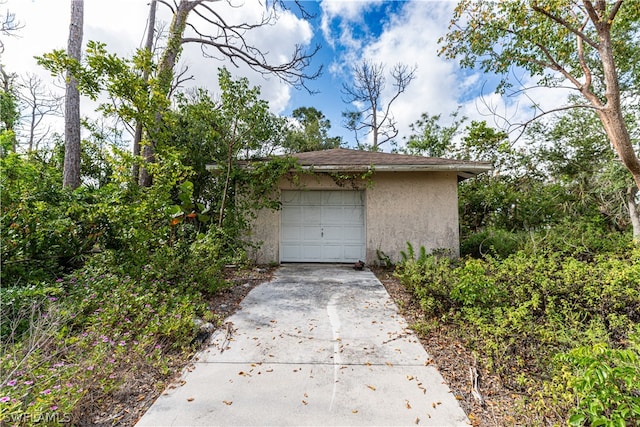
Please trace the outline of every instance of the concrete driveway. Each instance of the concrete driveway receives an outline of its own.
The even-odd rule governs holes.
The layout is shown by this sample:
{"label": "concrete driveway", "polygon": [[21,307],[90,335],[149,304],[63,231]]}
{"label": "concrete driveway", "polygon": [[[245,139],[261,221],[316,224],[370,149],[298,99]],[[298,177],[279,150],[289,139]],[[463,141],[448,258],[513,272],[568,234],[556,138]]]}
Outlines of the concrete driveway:
{"label": "concrete driveway", "polygon": [[241,309],[227,320],[229,327],[212,335],[210,346],[196,356],[192,365],[186,369],[179,383],[169,386],[136,425],[140,426],[281,425],[411,425],[454,426],[469,425],[468,419],[420,343],[410,331],[384,287],[371,272],[354,270],[344,265],[284,265],[277,270],[273,281],[255,287],[242,302]]}

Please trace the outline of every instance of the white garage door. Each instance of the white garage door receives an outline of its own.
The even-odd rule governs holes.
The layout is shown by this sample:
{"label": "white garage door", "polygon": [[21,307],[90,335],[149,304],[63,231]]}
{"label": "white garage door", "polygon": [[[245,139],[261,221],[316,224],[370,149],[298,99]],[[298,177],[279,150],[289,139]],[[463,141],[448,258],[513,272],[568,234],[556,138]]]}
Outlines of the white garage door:
{"label": "white garage door", "polygon": [[280,262],[340,262],[349,263],[364,259],[365,248],[364,215],[364,192],[360,191],[282,191],[282,199],[280,249]]}

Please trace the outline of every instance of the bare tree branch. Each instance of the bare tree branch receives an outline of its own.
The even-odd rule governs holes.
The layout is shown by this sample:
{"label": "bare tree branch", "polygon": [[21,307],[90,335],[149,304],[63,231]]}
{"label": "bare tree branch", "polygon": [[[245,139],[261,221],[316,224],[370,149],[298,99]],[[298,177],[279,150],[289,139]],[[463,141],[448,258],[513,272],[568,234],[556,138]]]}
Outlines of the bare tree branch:
{"label": "bare tree branch", "polygon": [[391,98],[384,107],[380,105],[382,94],[386,84],[383,64],[364,60],[353,68],[353,85],[343,84],[342,92],[344,96],[342,101],[348,104],[360,105],[363,107],[342,113],[347,120],[344,126],[353,132],[357,143],[361,148],[360,139],[361,131],[366,130],[365,135],[372,135],[371,150],[378,150],[381,145],[394,139],[398,134],[396,123],[391,112],[391,106],[401,94],[405,92],[408,86],[415,77],[415,67],[410,69],[406,64],[396,64],[391,72],[392,84],[395,89]]}
{"label": "bare tree branch", "polygon": [[[17,31],[25,26],[16,19],[15,13],[11,13],[8,9],[4,14],[0,15],[0,35],[7,36],[16,36]],[[0,41],[0,53],[4,53],[4,44],[1,38]],[[3,5],[6,2],[2,2]]]}
{"label": "bare tree branch", "polygon": [[51,116],[58,117],[62,117],[62,107],[64,99],[63,95],[58,95],[46,89],[41,79],[36,74],[28,74],[22,78],[19,86],[22,90],[18,94],[19,99],[23,107],[24,113],[20,119],[26,129],[27,139],[27,151],[31,152],[38,149],[39,143],[45,138],[49,131],[49,126],[43,130],[41,126],[46,118]]}

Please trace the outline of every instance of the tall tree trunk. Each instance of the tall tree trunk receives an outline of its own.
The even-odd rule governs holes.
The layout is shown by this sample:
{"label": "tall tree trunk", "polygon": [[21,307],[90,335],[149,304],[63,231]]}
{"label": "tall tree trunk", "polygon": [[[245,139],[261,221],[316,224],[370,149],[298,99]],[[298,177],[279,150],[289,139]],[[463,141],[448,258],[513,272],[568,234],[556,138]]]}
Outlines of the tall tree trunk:
{"label": "tall tree trunk", "polygon": [[[181,0],[176,10],[171,23],[166,47],[161,57],[157,72],[157,87],[153,95],[158,98],[153,105],[162,106],[170,94],[174,68],[182,49],[182,38],[186,27],[188,15],[198,3],[194,1]],[[158,107],[159,109],[156,115],[154,127],[150,133],[149,143],[145,145],[142,151],[142,156],[145,163],[150,163],[154,161],[155,157],[155,149],[157,144],[157,140],[160,130],[163,112],[162,107]],[[147,168],[143,167],[140,172],[139,185],[147,187],[151,185],[152,180]]]}
{"label": "tall tree trunk", "polygon": [[[153,48],[153,44],[155,31],[156,11],[157,7],[157,0],[151,0],[148,22],[147,36],[144,48],[150,54]],[[143,125],[141,120],[137,120],[133,143],[132,152],[134,156],[139,156],[143,131]],[[132,170],[132,178],[133,182],[138,182],[140,172],[138,163],[134,163]],[[149,70],[145,68],[143,72],[143,78],[145,82],[148,82],[149,76]]]}
{"label": "tall tree trunk", "polygon": [[621,104],[619,79],[615,64],[615,60],[611,38],[611,23],[604,20],[593,21],[600,39],[598,50],[602,63],[605,85],[605,93],[606,103],[604,107],[596,110],[602,122],[608,137],[622,162],[632,175],[638,189],[640,186],[640,160],[634,150],[626,123],[625,123]]}
{"label": "tall tree trunk", "polygon": [[[77,82],[74,77],[68,74],[67,78],[65,100],[65,148],[63,178],[63,186],[73,189],[77,188],[80,184],[80,161],[81,143],[80,110],[80,96],[77,87]],[[67,51],[68,55],[72,58],[80,61],[82,52],[84,0],[71,0],[71,16]]]}

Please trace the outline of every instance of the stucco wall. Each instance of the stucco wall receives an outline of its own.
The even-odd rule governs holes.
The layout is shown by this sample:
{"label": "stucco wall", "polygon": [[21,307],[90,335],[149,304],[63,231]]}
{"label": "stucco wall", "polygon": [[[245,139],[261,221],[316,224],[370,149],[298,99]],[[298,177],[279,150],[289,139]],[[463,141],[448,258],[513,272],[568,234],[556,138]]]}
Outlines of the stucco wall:
{"label": "stucco wall", "polygon": [[409,241],[416,250],[422,245],[429,251],[442,248],[451,250],[455,256],[459,255],[459,236],[457,190],[457,175],[453,172],[440,173],[428,172],[385,172],[375,174],[373,188],[367,190],[366,207],[366,255],[368,264],[378,259],[376,250],[380,250],[394,261],[400,260],[400,251],[406,250]]}
{"label": "stucco wall", "polygon": [[[370,264],[377,261],[377,249],[395,261],[400,260],[400,251],[405,250],[407,241],[411,242],[417,250],[422,245],[428,250],[447,248],[457,255],[459,251],[459,242],[457,196],[457,175],[453,172],[375,172],[369,183],[345,181],[338,185],[331,177],[302,175],[297,185],[283,179],[280,184],[280,190],[352,190],[354,187],[365,190],[366,262]],[[252,229],[250,239],[261,244],[259,249],[250,251],[251,258],[260,263],[279,262],[280,219],[278,211],[264,210],[259,212]]]}

